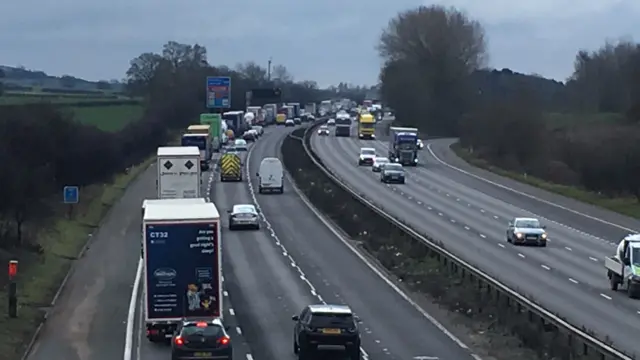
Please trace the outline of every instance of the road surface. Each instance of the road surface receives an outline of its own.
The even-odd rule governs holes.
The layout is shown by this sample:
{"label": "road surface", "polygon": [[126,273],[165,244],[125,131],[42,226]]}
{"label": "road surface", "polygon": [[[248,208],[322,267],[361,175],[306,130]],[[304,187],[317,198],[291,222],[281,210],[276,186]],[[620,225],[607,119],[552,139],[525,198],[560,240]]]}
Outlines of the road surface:
{"label": "road surface", "polygon": [[[251,175],[251,183],[214,183],[212,196],[218,207],[224,209],[239,203],[258,203],[265,220],[260,231],[224,232],[225,281],[239,321],[256,359],[276,360],[295,359],[292,349],[293,331],[292,315],[298,314],[304,306],[313,303],[347,303],[362,319],[362,343],[364,359],[384,359],[405,360],[423,356],[441,359],[473,359],[468,351],[446,335],[406,301],[378,276],[320,221],[298,196],[288,181],[284,183],[285,193],[260,195],[253,192],[257,185],[255,176],[262,158],[279,155],[281,142],[291,129],[271,128],[254,146],[246,163],[248,167],[247,175]],[[326,358],[337,359],[337,354],[330,352]]]}
{"label": "road surface", "polygon": [[[312,147],[330,169],[355,189],[396,217],[407,222],[415,229],[443,242],[445,247],[509,285],[534,298],[547,308],[577,324],[596,331],[601,337],[608,336],[624,351],[640,353],[640,345],[636,335],[640,329],[640,302],[628,298],[624,292],[611,292],[602,261],[605,256],[611,256],[620,238],[634,229],[640,229],[640,225],[637,221],[519,184],[471,167],[456,157],[449,148],[450,140],[432,140],[420,155],[421,166],[407,169],[407,183],[403,185],[387,185],[380,182],[378,174],[372,172],[370,167],[357,167],[357,160],[360,147],[375,147],[379,156],[387,156],[387,144],[384,140],[384,134],[378,133],[378,140],[361,140],[353,138],[313,135]],[[550,242],[546,248],[512,246],[506,240],[506,228],[509,220],[517,216],[538,217],[547,226]],[[537,197],[520,195],[495,184],[502,184]],[[468,173],[491,179],[494,184],[478,179]],[[464,172],[444,164],[464,167]],[[562,208],[547,203],[561,204]],[[587,215],[578,215],[576,210]]]}

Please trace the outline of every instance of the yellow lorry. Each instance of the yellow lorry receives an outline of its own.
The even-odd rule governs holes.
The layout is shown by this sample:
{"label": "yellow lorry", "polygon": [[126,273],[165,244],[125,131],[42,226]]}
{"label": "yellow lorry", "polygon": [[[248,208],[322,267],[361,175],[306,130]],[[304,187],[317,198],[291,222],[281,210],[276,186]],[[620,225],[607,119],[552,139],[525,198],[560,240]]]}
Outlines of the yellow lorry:
{"label": "yellow lorry", "polygon": [[375,130],[376,120],[374,116],[368,113],[363,114],[359,115],[358,128],[358,135],[360,139],[375,139]]}
{"label": "yellow lorry", "polygon": [[220,167],[220,182],[233,181],[242,181],[242,170],[241,159],[237,154],[233,153],[226,153],[221,156],[219,163]]}
{"label": "yellow lorry", "polygon": [[286,121],[287,117],[287,115],[283,113],[278,113],[276,116],[276,125],[284,125]]}

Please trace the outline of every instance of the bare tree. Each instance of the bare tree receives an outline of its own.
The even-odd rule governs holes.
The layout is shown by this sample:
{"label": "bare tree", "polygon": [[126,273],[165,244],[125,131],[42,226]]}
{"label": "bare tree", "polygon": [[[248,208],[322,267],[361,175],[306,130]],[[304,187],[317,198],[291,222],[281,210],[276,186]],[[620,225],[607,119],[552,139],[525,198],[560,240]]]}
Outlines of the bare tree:
{"label": "bare tree", "polygon": [[275,81],[280,84],[288,83],[293,82],[294,79],[286,67],[286,66],[278,64],[278,65],[273,66],[271,73],[271,79]]}
{"label": "bare tree", "polygon": [[394,99],[386,98],[396,110],[399,119],[412,122],[418,117],[417,109],[425,113],[430,113],[429,117],[423,117],[421,126],[430,132],[445,135],[452,135],[456,133],[458,120],[468,107],[465,102],[470,96],[471,88],[469,83],[471,73],[485,65],[487,58],[484,32],[480,24],[453,8],[447,8],[440,6],[423,6],[404,12],[391,20],[381,36],[378,51],[385,64],[380,77],[383,97],[399,91],[407,95],[406,103],[399,95]]}

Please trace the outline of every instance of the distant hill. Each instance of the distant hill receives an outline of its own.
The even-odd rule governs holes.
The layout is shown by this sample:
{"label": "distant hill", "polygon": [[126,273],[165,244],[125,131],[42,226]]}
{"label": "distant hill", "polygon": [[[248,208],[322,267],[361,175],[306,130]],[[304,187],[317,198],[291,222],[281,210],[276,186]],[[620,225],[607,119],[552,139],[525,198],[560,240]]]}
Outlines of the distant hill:
{"label": "distant hill", "polygon": [[41,91],[54,90],[53,92],[63,91],[74,92],[93,92],[104,91],[121,92],[123,89],[123,84],[115,80],[94,82],[67,75],[59,77],[49,75],[42,71],[27,69],[23,67],[13,67],[0,65],[0,71],[4,72],[4,77],[0,79],[3,84],[4,91],[23,91],[27,92],[34,91],[36,92]]}

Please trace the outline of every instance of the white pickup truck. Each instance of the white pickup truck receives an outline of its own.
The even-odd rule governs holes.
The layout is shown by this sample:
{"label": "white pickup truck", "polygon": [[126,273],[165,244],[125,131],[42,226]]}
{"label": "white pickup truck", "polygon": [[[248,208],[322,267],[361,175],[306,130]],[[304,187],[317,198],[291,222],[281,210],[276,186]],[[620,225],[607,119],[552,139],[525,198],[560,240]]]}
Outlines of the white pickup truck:
{"label": "white pickup truck", "polygon": [[625,286],[627,293],[630,298],[635,298],[640,297],[640,234],[629,234],[621,241],[613,257],[605,257],[604,261],[610,283],[610,290],[617,291],[619,286]]}

